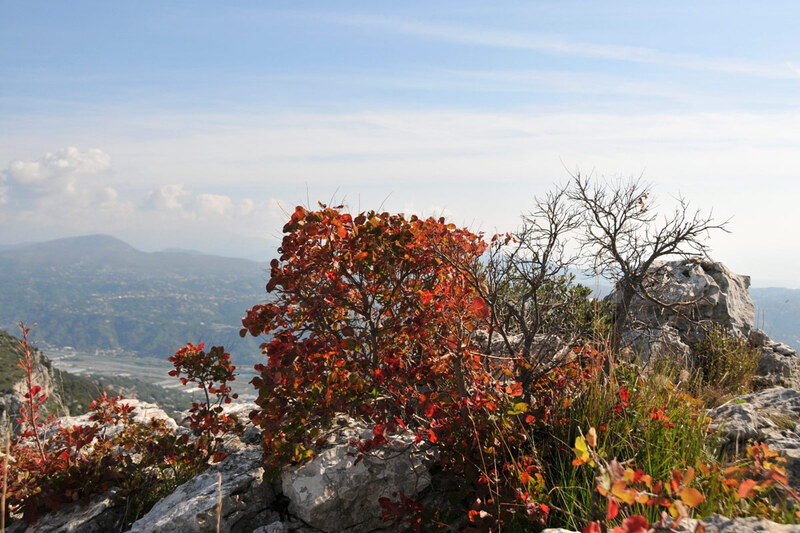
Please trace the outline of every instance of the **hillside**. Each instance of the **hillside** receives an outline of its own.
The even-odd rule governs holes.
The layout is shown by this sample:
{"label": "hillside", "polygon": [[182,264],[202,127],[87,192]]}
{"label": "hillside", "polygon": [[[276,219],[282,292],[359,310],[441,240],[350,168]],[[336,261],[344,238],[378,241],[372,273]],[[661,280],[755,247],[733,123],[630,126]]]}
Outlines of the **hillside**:
{"label": "hillside", "polygon": [[[51,396],[53,400],[46,408],[62,415],[66,412],[73,413],[82,413],[87,411],[98,394],[102,389],[102,385],[89,379],[64,372],[54,369],[50,360],[37,349],[34,354],[42,368],[48,377],[48,388],[52,388]],[[0,330],[0,366],[3,370],[0,374],[0,397],[5,398],[1,402],[0,410],[4,410],[4,406],[9,405],[15,412],[17,409],[16,402],[8,397],[14,395],[14,385],[23,380],[25,376],[24,371],[16,365],[23,354],[17,339],[5,331]],[[13,411],[12,415],[18,414]]]}
{"label": "hillside", "polygon": [[166,358],[187,341],[225,345],[239,364],[251,363],[259,353],[256,340],[239,338],[240,321],[246,309],[264,299],[265,265],[247,260],[194,254],[167,252],[145,253],[111,236],[94,235],[19,246],[0,251],[0,327],[11,331],[19,321],[37,322],[36,338],[40,345],[67,346],[86,352],[128,353],[144,357]]}
{"label": "hillside", "polygon": [[10,393],[14,384],[21,380],[24,376],[24,372],[17,365],[21,355],[21,350],[16,339],[4,331],[0,330],[0,368],[3,370],[0,373],[0,395]]}
{"label": "hillside", "polygon": [[756,308],[756,325],[764,330],[774,340],[787,344],[796,350],[800,351],[800,289],[772,288],[750,288],[750,294]]}

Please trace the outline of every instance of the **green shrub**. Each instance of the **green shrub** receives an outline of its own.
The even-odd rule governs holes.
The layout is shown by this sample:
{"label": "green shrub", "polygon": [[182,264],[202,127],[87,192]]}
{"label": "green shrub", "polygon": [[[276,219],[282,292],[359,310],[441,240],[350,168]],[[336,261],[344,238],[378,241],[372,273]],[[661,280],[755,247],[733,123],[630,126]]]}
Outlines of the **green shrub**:
{"label": "green shrub", "polygon": [[704,339],[694,345],[695,362],[697,366],[696,380],[693,386],[694,391],[710,408],[720,404],[732,396],[752,392],[752,383],[761,355],[758,349],[753,347],[744,339],[715,324],[709,329]]}

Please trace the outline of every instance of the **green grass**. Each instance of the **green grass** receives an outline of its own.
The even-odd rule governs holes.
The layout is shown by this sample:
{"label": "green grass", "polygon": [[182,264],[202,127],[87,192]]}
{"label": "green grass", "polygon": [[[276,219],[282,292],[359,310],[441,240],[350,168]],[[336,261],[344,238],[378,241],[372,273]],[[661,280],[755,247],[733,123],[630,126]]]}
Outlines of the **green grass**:
{"label": "green grass", "polygon": [[[717,434],[711,431],[704,411],[724,398],[747,392],[753,365],[741,359],[749,354],[745,344],[721,334],[710,340],[706,348],[713,356],[715,368],[712,372],[695,370],[695,379],[686,381],[687,370],[657,364],[646,372],[636,365],[621,364],[613,368],[609,375],[598,368],[579,392],[557,402],[550,421],[532,436],[539,453],[544,477],[553,511],[546,526],[582,530],[591,516],[602,519],[607,500],[595,491],[598,471],[588,465],[573,466],[575,438],[593,428],[598,432],[596,452],[607,460],[616,459],[634,469],[641,469],[655,480],[669,481],[673,470],[684,471],[701,463],[711,468],[709,474],[698,474],[692,485],[704,495],[704,501],[689,514],[698,519],[716,513],[731,517],[756,516],[783,523],[797,523],[794,504],[774,488],[750,500],[738,500],[735,489],[724,485],[722,472],[730,465],[745,466],[753,463],[743,453],[735,457],[725,451]],[[658,520],[663,508],[636,504],[627,508],[619,515],[642,514],[652,523]]]}
{"label": "green grass", "polygon": [[[599,372],[593,376],[584,390],[553,414],[553,421],[538,438],[546,485],[552,488],[550,494],[555,511],[549,526],[581,530],[586,524],[586,518],[596,511],[595,480],[596,472],[589,466],[574,467],[572,462],[575,457],[572,447],[577,437],[594,427],[598,435],[597,449],[604,457],[630,463],[631,468],[639,468],[656,479],[669,480],[673,469],[695,464],[697,460],[714,462],[718,447],[709,434],[707,421],[698,401],[677,388],[670,374],[644,376],[637,367],[618,367],[611,377]],[[659,518],[660,509],[638,505],[633,510],[648,517],[652,522]],[[657,419],[660,408],[661,420]]]}

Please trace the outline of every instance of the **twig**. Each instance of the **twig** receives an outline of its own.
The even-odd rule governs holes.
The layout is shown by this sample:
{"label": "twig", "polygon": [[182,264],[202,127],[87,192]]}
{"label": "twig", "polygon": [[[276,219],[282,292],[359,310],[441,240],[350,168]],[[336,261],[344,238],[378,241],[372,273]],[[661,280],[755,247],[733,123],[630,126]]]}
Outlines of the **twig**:
{"label": "twig", "polygon": [[220,529],[222,506],[222,477],[221,472],[218,472],[218,497],[217,514],[216,533],[220,533]]}
{"label": "twig", "polygon": [[5,443],[5,454],[3,460],[2,498],[0,504],[0,532],[5,533],[6,504],[8,469],[8,461],[10,453],[10,423],[6,415],[6,420]]}

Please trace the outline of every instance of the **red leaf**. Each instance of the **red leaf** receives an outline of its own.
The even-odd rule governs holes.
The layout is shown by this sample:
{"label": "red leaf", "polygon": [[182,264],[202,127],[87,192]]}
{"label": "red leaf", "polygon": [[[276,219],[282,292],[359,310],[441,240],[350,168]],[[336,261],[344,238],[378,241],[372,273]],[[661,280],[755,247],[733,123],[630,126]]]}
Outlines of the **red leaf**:
{"label": "red leaf", "polygon": [[623,530],[629,533],[647,533],[650,527],[649,523],[645,517],[640,515],[635,515],[627,517],[623,520],[622,525]]}
{"label": "red leaf", "polygon": [[520,382],[516,382],[511,386],[506,386],[505,390],[508,395],[512,397],[517,397],[523,394],[522,384]]}
{"label": "red leaf", "polygon": [[473,299],[471,304],[471,308],[476,317],[480,319],[485,319],[489,317],[490,313],[490,308],[486,303],[484,299],[478,296]]}
{"label": "red leaf", "polygon": [[619,510],[619,506],[617,502],[612,499],[608,499],[607,518],[609,520],[613,520],[618,514]]}
{"label": "red leaf", "polygon": [[600,533],[600,528],[597,522],[590,522],[582,531],[582,533]]}

